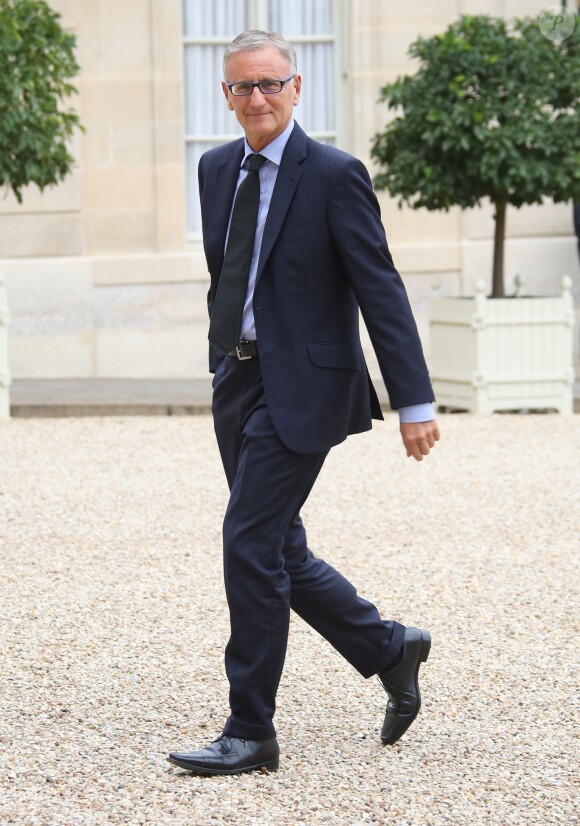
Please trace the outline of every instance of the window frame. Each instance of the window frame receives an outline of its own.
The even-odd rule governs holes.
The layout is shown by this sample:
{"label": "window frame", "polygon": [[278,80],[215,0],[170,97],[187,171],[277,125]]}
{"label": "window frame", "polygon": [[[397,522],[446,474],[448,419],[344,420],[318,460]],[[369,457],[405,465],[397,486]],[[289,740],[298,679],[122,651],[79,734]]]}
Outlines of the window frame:
{"label": "window frame", "polygon": [[[345,96],[346,74],[344,59],[347,27],[347,0],[332,0],[333,33],[325,35],[295,35],[288,33],[288,39],[295,44],[322,43],[333,43],[335,128],[330,131],[308,131],[309,136],[317,140],[334,139],[334,146],[346,149],[346,137],[344,103]],[[248,29],[257,29],[268,30],[268,0],[246,0],[246,9]],[[231,134],[193,134],[185,132],[184,136],[185,154],[189,145],[197,143],[210,143],[217,146],[235,139]],[[184,54],[188,46],[220,46],[224,48],[231,42],[231,37],[188,37],[184,34],[182,39]],[[187,230],[187,244],[189,249],[200,250],[202,236],[200,231],[192,232]],[[184,90],[188,81],[184,75]],[[190,193],[186,191],[186,198],[189,199]]]}

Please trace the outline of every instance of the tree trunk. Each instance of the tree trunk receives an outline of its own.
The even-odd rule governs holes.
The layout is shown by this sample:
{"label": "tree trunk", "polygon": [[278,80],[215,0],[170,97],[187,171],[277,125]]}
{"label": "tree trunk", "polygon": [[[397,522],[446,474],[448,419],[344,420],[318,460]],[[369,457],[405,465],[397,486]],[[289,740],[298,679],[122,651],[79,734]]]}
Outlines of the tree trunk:
{"label": "tree trunk", "polygon": [[492,298],[499,298],[504,297],[505,293],[504,284],[504,249],[507,202],[495,202],[495,225],[494,244],[493,263]]}

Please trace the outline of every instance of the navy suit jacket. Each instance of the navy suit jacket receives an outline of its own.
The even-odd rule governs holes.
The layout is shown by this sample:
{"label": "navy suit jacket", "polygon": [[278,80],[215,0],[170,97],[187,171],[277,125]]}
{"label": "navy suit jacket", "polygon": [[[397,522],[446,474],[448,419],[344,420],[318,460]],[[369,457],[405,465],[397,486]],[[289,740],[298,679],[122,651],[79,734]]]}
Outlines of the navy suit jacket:
{"label": "navy suit jacket", "polygon": [[[311,140],[296,122],[282,157],[264,230],[253,302],[257,340],[266,401],[276,431],[288,448],[299,453],[324,452],[351,434],[371,429],[371,418],[383,418],[374,387],[369,378],[359,336],[359,310],[360,306],[393,408],[433,401],[433,394],[417,331],[404,286],[390,255],[378,205],[367,170],[360,161],[336,148]],[[204,246],[211,282],[207,300],[210,314],[223,262],[227,226],[244,150],[243,138],[204,153],[198,168]],[[210,371],[215,372],[221,359],[210,346]]]}

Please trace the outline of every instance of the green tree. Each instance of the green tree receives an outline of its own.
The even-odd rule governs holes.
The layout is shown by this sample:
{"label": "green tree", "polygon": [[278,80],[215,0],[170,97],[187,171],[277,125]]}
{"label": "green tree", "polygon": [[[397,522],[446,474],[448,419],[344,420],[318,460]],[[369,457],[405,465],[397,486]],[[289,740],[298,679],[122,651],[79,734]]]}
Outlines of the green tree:
{"label": "green tree", "polygon": [[31,183],[36,184],[41,190],[62,180],[71,170],[74,159],[67,149],[67,143],[76,127],[81,125],[75,111],[61,108],[62,101],[76,91],[69,81],[79,70],[74,54],[75,37],[62,29],[59,15],[50,8],[44,0],[0,0],[0,185],[12,189],[18,201],[22,200],[21,188]]}
{"label": "green tree", "polygon": [[398,114],[373,140],[371,154],[381,170],[373,180],[377,189],[383,189],[412,207],[447,211],[452,206],[475,207],[487,196],[495,206],[495,230],[492,297],[501,297],[505,293],[503,271],[506,208],[508,203],[518,208],[525,204],[541,203],[545,196],[557,202],[580,199],[580,119],[577,107],[580,91],[580,54],[578,32],[558,44],[544,36],[533,19],[516,20],[510,28],[503,20],[484,16],[463,16],[442,34],[426,39],[420,38],[410,46],[410,54],[421,62],[416,74],[399,78],[381,89],[381,99]]}

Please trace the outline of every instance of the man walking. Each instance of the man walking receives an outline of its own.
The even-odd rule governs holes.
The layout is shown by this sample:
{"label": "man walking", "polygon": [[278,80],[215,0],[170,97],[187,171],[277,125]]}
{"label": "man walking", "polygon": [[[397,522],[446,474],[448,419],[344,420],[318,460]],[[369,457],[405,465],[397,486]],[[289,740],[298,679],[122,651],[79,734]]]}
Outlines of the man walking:
{"label": "man walking", "polygon": [[416,718],[420,707],[418,666],[428,658],[431,640],[428,632],[381,619],[375,607],[360,596],[341,574],[309,551],[300,512],[331,447],[353,434],[371,429],[371,418],[383,418],[369,378],[358,333],[360,306],[393,407],[399,410],[401,435],[408,455],[420,461],[440,438],[432,407],[433,395],[416,328],[401,279],[393,265],[368,174],[361,161],[308,138],[291,116],[302,92],[294,48],[280,35],[252,30],[239,35],[225,50],[223,91],[228,105],[244,129],[245,137],[207,152],[198,164],[204,245],[211,282],[208,296],[210,364],[214,377],[213,411],[215,431],[231,495],[223,524],[225,586],[232,630],[225,655],[231,713],[218,740],[197,752],[169,754],[169,762],[200,774],[232,774],[264,768],[275,772],[280,762],[273,720],[275,699],[286,652],[290,607],[328,640],[366,678],[378,674],[389,696],[381,737],[385,745],[396,742]]}

